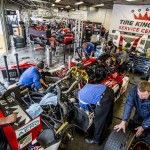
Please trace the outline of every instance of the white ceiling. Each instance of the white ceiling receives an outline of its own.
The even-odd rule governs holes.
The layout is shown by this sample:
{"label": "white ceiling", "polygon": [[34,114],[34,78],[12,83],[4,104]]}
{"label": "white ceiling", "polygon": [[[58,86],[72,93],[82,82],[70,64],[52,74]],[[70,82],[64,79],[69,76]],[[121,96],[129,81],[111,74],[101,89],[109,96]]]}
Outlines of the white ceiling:
{"label": "white ceiling", "polygon": [[[10,2],[16,3],[22,5],[22,6],[31,7],[44,7],[48,6],[46,7],[51,7],[53,3],[55,5],[54,7],[58,8],[62,9],[61,8],[69,10],[74,8],[75,9],[80,9],[82,7],[91,7],[95,5],[101,4],[105,4],[99,8],[111,9],[113,8],[113,4],[123,4],[136,5],[134,4],[139,5],[150,5],[150,0],[127,0],[129,1],[123,0],[61,0],[60,2],[56,3],[55,0],[7,0]],[[81,5],[75,5],[76,2],[80,2],[81,1],[85,2]],[[66,7],[66,6],[71,6],[67,8]],[[100,7],[95,7],[98,8]]]}

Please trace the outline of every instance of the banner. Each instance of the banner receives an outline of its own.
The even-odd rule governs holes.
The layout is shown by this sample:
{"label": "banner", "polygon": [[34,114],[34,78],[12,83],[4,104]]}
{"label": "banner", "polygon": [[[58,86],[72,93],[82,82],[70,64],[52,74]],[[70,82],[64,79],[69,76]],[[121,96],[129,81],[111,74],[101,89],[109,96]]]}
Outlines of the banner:
{"label": "banner", "polygon": [[140,34],[150,34],[150,5],[126,5],[114,4],[112,15],[111,25],[110,28],[110,32],[112,32],[112,30],[116,30],[119,31],[135,33]]}

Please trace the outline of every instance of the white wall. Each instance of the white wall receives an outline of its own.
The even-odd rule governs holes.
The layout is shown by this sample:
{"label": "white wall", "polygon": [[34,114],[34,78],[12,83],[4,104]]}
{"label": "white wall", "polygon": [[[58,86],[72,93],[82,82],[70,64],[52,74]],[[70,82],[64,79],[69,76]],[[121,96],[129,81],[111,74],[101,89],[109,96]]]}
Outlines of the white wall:
{"label": "white wall", "polygon": [[68,14],[69,18],[76,19],[76,16],[78,16],[74,14],[83,14],[84,16],[83,20],[85,21],[89,20],[88,21],[94,22],[98,22],[102,23],[107,30],[109,30],[111,18],[112,13],[112,9],[100,9],[97,11],[83,11],[79,10],[75,11],[70,11]]}
{"label": "white wall", "polygon": [[87,11],[84,11],[79,10],[75,11],[69,11],[69,18],[76,19],[81,16],[80,15],[81,13],[83,16],[83,20],[86,21],[87,21]]}
{"label": "white wall", "polygon": [[19,10],[20,6],[15,3],[11,3],[7,2],[5,4],[5,9],[6,9]]}
{"label": "white wall", "polygon": [[94,11],[88,11],[87,14],[87,20],[94,22],[98,22],[102,23],[107,30],[109,29],[111,18],[112,13],[112,9],[100,9],[97,11],[92,12]]}

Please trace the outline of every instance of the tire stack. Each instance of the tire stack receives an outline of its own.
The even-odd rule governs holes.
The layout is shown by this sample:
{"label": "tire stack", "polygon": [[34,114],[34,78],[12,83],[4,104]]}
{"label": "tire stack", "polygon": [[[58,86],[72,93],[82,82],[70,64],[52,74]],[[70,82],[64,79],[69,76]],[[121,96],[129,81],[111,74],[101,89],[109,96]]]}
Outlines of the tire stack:
{"label": "tire stack", "polygon": [[21,36],[14,36],[13,41],[14,39],[14,46],[17,48],[21,48],[25,47],[26,43],[25,42],[25,38]]}

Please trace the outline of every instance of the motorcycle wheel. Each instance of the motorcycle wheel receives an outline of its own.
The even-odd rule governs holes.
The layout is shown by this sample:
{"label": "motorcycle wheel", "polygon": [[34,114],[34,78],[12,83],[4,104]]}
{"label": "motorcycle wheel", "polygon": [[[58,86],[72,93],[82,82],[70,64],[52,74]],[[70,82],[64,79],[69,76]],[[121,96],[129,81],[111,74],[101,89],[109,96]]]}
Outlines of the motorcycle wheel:
{"label": "motorcycle wheel", "polygon": [[130,150],[129,148],[132,143],[134,140],[135,134],[129,129],[127,129],[125,134],[123,131],[115,132],[117,131],[113,130],[108,138],[104,147],[104,150]]}
{"label": "motorcycle wheel", "polygon": [[134,143],[130,148],[130,149],[135,150],[150,150],[150,146],[147,142],[143,141],[138,141]]}
{"label": "motorcycle wheel", "polygon": [[62,135],[62,141],[61,139],[60,149],[66,149],[67,144],[68,142],[73,140],[73,136],[75,128],[74,126],[70,125],[69,125],[63,130]]}

